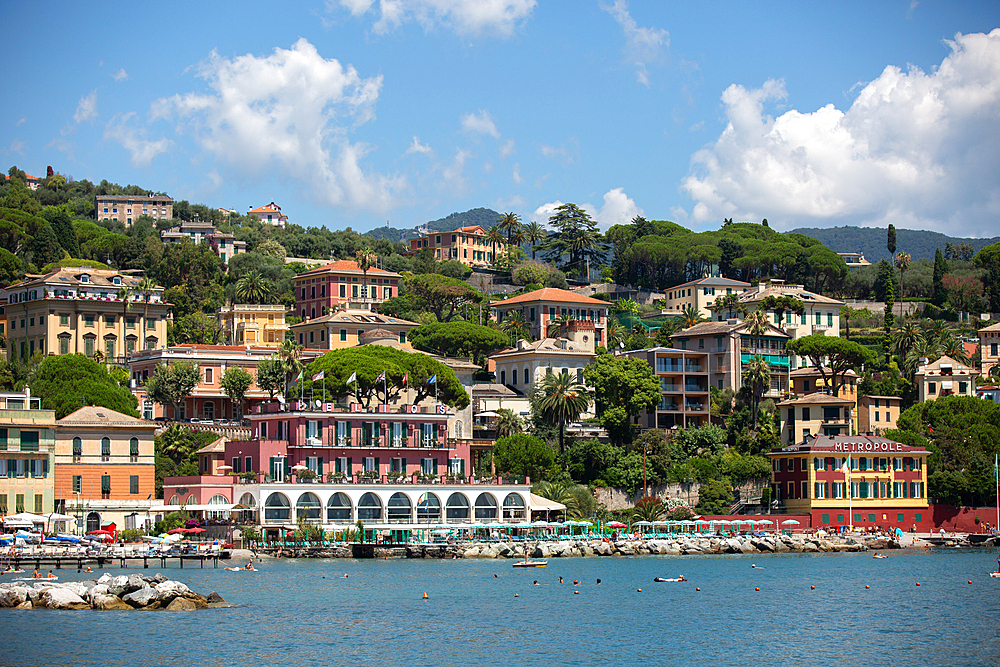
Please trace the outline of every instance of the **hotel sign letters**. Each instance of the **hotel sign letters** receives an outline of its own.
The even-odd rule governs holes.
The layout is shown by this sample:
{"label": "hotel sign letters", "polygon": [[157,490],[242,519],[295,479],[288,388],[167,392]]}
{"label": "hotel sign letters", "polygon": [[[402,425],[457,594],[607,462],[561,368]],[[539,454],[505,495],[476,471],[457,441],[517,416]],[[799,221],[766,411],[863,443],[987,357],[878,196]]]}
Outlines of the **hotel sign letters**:
{"label": "hotel sign letters", "polygon": [[853,443],[835,443],[833,451],[840,452],[904,452],[904,445],[894,442],[883,442],[879,443],[867,442],[862,443],[857,442]]}

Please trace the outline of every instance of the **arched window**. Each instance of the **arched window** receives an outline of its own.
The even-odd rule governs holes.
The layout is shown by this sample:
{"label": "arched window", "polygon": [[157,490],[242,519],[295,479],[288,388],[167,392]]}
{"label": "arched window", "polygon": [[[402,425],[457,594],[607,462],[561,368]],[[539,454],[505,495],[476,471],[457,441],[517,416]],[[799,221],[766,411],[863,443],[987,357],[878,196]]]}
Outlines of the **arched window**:
{"label": "arched window", "polygon": [[296,519],[300,518],[311,519],[319,519],[321,511],[321,504],[318,497],[314,493],[306,492],[300,495],[296,503]]}
{"label": "arched window", "polygon": [[417,506],[417,523],[435,523],[440,521],[441,517],[441,506],[439,498],[433,493],[426,492],[420,496]]}
{"label": "arched window", "polygon": [[72,453],[74,462],[78,462],[82,456],[82,439],[79,437],[74,437],[72,443]]}
{"label": "arched window", "polygon": [[497,503],[492,494],[483,492],[477,497],[474,508],[475,512],[474,516],[477,521],[492,521],[497,519]]}
{"label": "arched window", "polygon": [[463,438],[463,424],[461,420],[456,420],[455,425],[455,437],[459,439]]}
{"label": "arched window", "polygon": [[526,385],[530,385],[530,377],[529,368],[526,367],[524,370],[524,384]]}
{"label": "arched window", "polygon": [[207,504],[210,505],[226,505],[230,504],[228,499],[224,495],[218,494],[214,494]]}
{"label": "arched window", "polygon": [[506,372],[505,370],[501,370],[500,377],[500,384],[506,384]]}
{"label": "arched window", "polygon": [[256,509],[256,500],[252,493],[246,492],[241,496],[239,500],[239,504],[244,506],[250,509]]}
{"label": "arched window", "polygon": [[194,494],[190,494],[187,498],[185,505],[193,505],[197,504],[197,498]]}
{"label": "arched window", "polygon": [[327,500],[327,518],[328,522],[337,523],[350,523],[352,516],[352,506],[349,497],[345,494],[341,492],[336,492]]}
{"label": "arched window", "polygon": [[358,505],[358,519],[364,521],[372,521],[376,522],[381,521],[382,515],[382,508],[381,501],[375,493],[367,492],[360,499]]}
{"label": "arched window", "polygon": [[101,460],[107,462],[105,461],[110,461],[111,451],[111,442],[109,437],[103,437],[101,441]]}
{"label": "arched window", "polygon": [[455,522],[469,519],[469,503],[464,494],[456,492],[449,497],[446,506],[446,517],[449,522]]}
{"label": "arched window", "polygon": [[519,374],[517,368],[513,368],[511,376],[513,385],[516,386],[518,385]]}
{"label": "arched window", "polygon": [[265,521],[288,521],[290,518],[290,503],[288,499],[284,494],[275,492],[269,495],[265,502],[265,510],[264,515]]}
{"label": "arched window", "polygon": [[503,520],[523,520],[525,517],[525,504],[521,495],[517,493],[510,493],[505,498],[503,502]]}
{"label": "arched window", "polygon": [[391,496],[387,504],[388,521],[391,523],[409,523],[411,519],[411,506],[409,498],[403,492],[397,492]]}
{"label": "arched window", "polygon": [[[220,510],[209,510],[207,513],[207,518],[212,519],[226,519],[229,514],[229,510],[218,509]],[[230,504],[229,500],[224,496],[220,494],[214,494],[207,504],[210,505],[216,505],[221,506]]]}
{"label": "arched window", "polygon": [[139,455],[139,439],[136,437],[131,437],[129,444],[129,450],[130,462],[137,462]]}
{"label": "arched window", "polygon": [[91,512],[87,514],[86,523],[86,528],[87,532],[95,531],[101,529],[101,518],[99,513],[95,512]]}

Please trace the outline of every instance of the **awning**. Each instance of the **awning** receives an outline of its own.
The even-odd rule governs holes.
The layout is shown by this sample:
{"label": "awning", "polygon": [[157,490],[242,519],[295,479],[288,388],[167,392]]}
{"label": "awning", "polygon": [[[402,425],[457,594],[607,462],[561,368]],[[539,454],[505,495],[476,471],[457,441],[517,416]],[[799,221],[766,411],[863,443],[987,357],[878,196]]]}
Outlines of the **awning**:
{"label": "awning", "polygon": [[542,497],[531,493],[529,495],[529,503],[531,511],[566,511],[566,506],[560,503]]}
{"label": "awning", "polygon": [[238,505],[230,504],[219,504],[215,505],[207,504],[190,504],[186,505],[154,505],[149,508],[148,512],[177,512],[183,509],[190,511],[225,511],[234,509]]}
{"label": "awning", "polygon": [[947,381],[942,381],[941,386],[942,390],[952,390],[953,388],[953,381],[949,380],[945,380]]}
{"label": "awning", "polygon": [[22,523],[26,522],[32,524],[44,524],[47,520],[45,516],[24,512],[21,513],[10,515],[4,518],[3,522],[8,525],[15,523]]}

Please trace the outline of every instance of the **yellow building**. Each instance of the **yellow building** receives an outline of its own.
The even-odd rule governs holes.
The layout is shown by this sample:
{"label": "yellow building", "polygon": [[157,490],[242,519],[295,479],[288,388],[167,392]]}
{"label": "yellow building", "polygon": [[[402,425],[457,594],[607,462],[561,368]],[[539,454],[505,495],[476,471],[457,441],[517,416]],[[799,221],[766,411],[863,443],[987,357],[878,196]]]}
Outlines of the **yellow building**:
{"label": "yellow building", "polygon": [[981,356],[981,363],[980,372],[983,377],[988,377],[991,375],[1000,375],[1000,323],[996,323],[979,330],[979,348]]}
{"label": "yellow building", "polygon": [[862,396],[859,401],[857,410],[858,432],[863,433],[878,435],[887,430],[896,428],[901,409],[901,398],[896,396]]}
{"label": "yellow building", "polygon": [[0,392],[0,515],[25,512],[36,514],[46,514],[54,511],[54,485],[55,411],[40,409],[40,399],[31,397],[30,393]]}
{"label": "yellow building", "polygon": [[81,353],[91,357],[99,355],[106,360],[123,360],[138,350],[159,348],[166,344],[166,323],[169,304],[163,301],[163,287],[156,286],[147,293],[137,291],[140,278],[128,273],[107,269],[69,267],[57,269],[45,275],[28,276],[22,281],[3,290],[9,302],[2,308],[8,323],[8,359],[28,359],[38,352],[44,355]]}
{"label": "yellow building", "polygon": [[408,335],[409,331],[418,326],[418,323],[366,310],[347,309],[336,311],[314,319],[308,319],[290,327],[297,342],[308,349],[332,350],[356,346],[365,342],[365,336],[378,330],[383,338],[390,334],[405,350],[412,350]]}
{"label": "yellow building", "polygon": [[978,375],[978,371],[947,356],[943,356],[928,365],[924,359],[914,375],[914,380],[917,384],[918,396],[918,401],[921,402],[951,395],[964,396],[975,396],[975,379]]}
{"label": "yellow building", "polygon": [[822,435],[827,436],[850,435],[852,428],[852,415],[855,404],[853,400],[820,393],[814,393],[798,398],[779,402],[781,430],[780,441],[792,444],[800,442],[808,436]]}
{"label": "yellow building", "polygon": [[[829,370],[825,379],[819,369],[815,367],[803,367],[790,372],[791,389],[793,395],[802,396],[815,393],[833,394],[832,381]],[[838,386],[837,396],[853,401],[852,419],[853,433],[864,432],[859,430],[858,399],[858,386],[859,378],[853,370],[847,370],[842,376],[838,376]]]}
{"label": "yellow building", "polygon": [[285,320],[286,308],[281,305],[231,304],[221,307],[217,314],[218,321],[228,339],[229,345],[245,345],[276,348],[280,346],[289,327]]}

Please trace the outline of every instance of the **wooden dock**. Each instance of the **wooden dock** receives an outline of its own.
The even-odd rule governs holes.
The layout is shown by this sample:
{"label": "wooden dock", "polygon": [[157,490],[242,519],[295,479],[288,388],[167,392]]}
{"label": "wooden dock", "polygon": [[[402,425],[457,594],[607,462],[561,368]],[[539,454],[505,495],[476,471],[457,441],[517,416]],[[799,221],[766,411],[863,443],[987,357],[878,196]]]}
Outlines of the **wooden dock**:
{"label": "wooden dock", "polygon": [[210,563],[213,568],[218,568],[220,560],[230,560],[231,552],[223,551],[216,554],[161,554],[134,556],[102,555],[93,556],[29,554],[21,555],[10,555],[3,558],[4,563],[26,571],[49,569],[75,569],[80,573],[85,566],[96,565],[98,569],[106,569],[117,563],[121,569],[128,568],[137,568],[140,561],[143,569],[148,569],[151,561],[155,566],[158,562],[160,568],[166,568],[171,562],[179,562],[180,569],[184,569],[185,561],[197,563],[203,570],[206,563]]}

